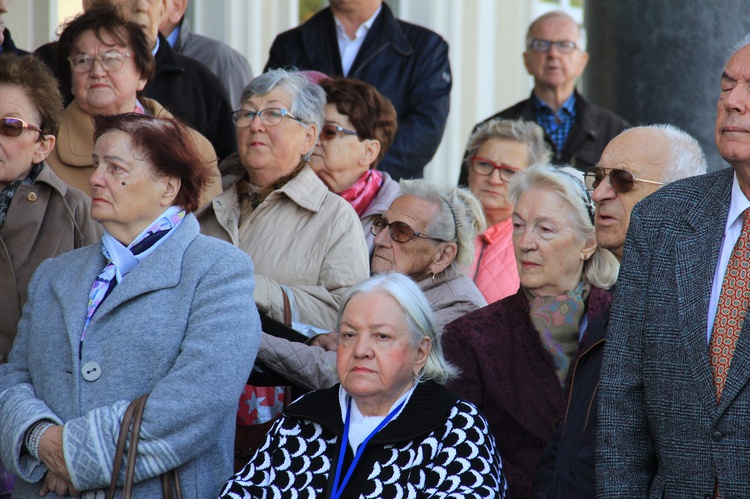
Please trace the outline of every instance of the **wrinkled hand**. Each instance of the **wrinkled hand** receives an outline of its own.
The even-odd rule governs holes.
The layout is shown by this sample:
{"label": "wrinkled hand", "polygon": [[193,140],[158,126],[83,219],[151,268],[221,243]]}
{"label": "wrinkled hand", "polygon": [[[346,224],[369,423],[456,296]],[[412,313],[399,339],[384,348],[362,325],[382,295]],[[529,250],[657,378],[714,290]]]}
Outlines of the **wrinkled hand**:
{"label": "wrinkled hand", "polygon": [[311,345],[314,345],[322,348],[328,351],[336,351],[338,347],[338,334],[335,332],[329,332],[317,336],[311,341]]}
{"label": "wrinkled hand", "polygon": [[52,472],[67,482],[71,480],[65,460],[63,449],[63,427],[58,425],[49,428],[43,434],[39,444],[39,455],[40,459],[47,467]]}
{"label": "wrinkled hand", "polygon": [[74,496],[79,496],[80,494],[73,486],[73,485],[58,475],[50,471],[45,476],[39,495],[41,496],[45,496],[50,492],[52,492],[59,496],[71,495]]}

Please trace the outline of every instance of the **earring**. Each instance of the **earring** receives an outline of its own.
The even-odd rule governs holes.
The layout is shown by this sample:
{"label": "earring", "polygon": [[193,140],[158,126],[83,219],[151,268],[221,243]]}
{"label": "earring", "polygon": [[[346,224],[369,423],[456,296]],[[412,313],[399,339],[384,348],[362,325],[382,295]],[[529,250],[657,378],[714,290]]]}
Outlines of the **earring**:
{"label": "earring", "polygon": [[433,272],[431,279],[432,279],[432,283],[435,284],[436,284],[436,276]]}

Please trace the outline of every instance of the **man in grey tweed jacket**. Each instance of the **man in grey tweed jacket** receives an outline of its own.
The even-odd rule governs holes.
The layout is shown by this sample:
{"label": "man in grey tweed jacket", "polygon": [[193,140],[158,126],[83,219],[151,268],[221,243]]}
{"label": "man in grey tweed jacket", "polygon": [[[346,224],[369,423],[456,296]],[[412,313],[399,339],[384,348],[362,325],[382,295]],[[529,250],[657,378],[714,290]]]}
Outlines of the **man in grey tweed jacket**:
{"label": "man in grey tweed jacket", "polygon": [[741,230],[744,211],[750,204],[750,35],[741,42],[725,66],[717,108],[716,141],[720,154],[733,168],[672,183],[638,204],[633,211],[612,311],[602,371],[597,452],[597,497],[610,498],[633,497],[716,497],[717,485],[721,497],[749,497],[750,489],[750,321],[745,322],[736,345],[721,398],[718,404],[709,359],[709,343],[723,278],[729,258]]}

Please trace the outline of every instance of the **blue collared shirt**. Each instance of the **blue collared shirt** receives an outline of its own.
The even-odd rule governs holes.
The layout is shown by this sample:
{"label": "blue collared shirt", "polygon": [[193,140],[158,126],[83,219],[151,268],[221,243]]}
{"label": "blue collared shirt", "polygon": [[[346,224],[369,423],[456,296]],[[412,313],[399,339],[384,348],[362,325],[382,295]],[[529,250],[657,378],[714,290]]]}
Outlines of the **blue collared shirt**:
{"label": "blue collared shirt", "polygon": [[181,25],[178,24],[174,29],[166,38],[170,46],[170,47],[174,47],[179,37],[181,29]]}
{"label": "blue collared shirt", "polygon": [[576,112],[575,108],[576,98],[574,92],[562,105],[556,114],[545,102],[533,94],[533,103],[536,113],[536,121],[545,131],[552,140],[558,155],[562,150],[567,140],[571,130],[576,120]]}

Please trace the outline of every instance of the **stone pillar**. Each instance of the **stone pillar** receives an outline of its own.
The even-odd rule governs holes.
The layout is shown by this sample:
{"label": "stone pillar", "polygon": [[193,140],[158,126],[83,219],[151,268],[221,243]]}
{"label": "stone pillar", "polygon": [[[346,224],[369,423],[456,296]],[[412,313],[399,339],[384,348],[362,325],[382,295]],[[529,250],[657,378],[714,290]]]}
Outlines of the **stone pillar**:
{"label": "stone pillar", "polygon": [[667,123],[680,127],[698,139],[705,151],[710,172],[726,166],[716,150],[714,139],[714,126],[722,69],[736,42],[750,31],[750,5],[747,0],[586,0],[584,20],[588,35],[589,64],[583,77],[584,95],[594,102],[610,109],[635,125]]}

